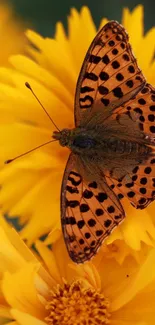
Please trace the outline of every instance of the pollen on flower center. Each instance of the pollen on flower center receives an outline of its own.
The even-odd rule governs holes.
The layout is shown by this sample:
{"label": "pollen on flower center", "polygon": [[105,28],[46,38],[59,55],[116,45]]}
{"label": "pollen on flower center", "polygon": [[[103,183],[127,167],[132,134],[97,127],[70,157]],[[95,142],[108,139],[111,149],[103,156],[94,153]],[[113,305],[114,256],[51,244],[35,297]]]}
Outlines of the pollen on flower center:
{"label": "pollen on flower center", "polygon": [[59,285],[55,290],[50,293],[49,301],[47,303],[46,308],[49,312],[49,314],[45,319],[48,324],[53,325],[96,325],[101,324],[99,325],[109,324],[109,319],[110,315],[108,311],[109,307],[109,303],[102,293],[97,292],[95,289],[91,288],[87,289],[83,287],[82,282],[77,281],[70,285],[66,283],[62,286]]}

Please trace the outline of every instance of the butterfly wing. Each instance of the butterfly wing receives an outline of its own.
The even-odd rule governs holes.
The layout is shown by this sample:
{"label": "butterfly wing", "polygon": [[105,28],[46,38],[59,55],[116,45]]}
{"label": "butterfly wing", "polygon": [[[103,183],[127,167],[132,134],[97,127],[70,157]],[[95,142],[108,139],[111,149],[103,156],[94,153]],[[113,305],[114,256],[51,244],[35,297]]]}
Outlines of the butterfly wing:
{"label": "butterfly wing", "polygon": [[137,62],[132,53],[131,47],[128,41],[128,36],[124,28],[120,24],[115,21],[111,21],[104,26],[95,37],[87,53],[78,79],[75,100],[75,125],[77,126],[81,125],[82,121],[87,117],[92,110],[95,111],[104,110],[104,117],[106,118],[114,109],[130,99],[145,85],[145,79],[142,73],[138,67]]}
{"label": "butterfly wing", "polygon": [[123,208],[117,197],[110,188],[103,176],[100,185],[95,179],[90,181],[86,180],[77,169],[78,163],[76,156],[72,153],[71,153],[67,163],[63,178],[61,194],[61,209],[62,207],[61,216],[62,226],[65,242],[70,256],[73,261],[77,263],[82,263],[92,258],[95,254],[104,240],[111,232],[123,219],[125,215]]}
{"label": "butterfly wing", "polygon": [[[139,143],[151,146],[155,146],[155,90],[151,85],[147,84],[143,75],[137,66],[137,62],[132,53],[131,47],[128,41],[128,36],[123,27],[116,22],[112,21],[105,25],[97,35],[93,41],[88,51],[82,67],[77,86],[75,105],[75,119],[76,125],[86,126],[91,128],[95,125],[102,125],[109,130],[109,134],[117,136],[125,140],[136,142],[137,148]],[[115,163],[119,177],[114,178],[105,170],[103,170],[107,182],[120,200],[125,195],[136,208],[144,208],[155,199],[155,169],[154,165],[155,161],[154,156],[154,152],[148,149],[148,153],[143,154],[137,151],[137,157],[131,161],[128,155],[119,161],[115,154]],[[109,161],[109,168],[111,164]]]}
{"label": "butterfly wing", "polygon": [[[140,209],[146,208],[155,198],[155,154],[154,150],[155,142],[155,88],[148,84],[146,84],[144,88],[132,99],[126,103],[115,112],[107,119],[106,124],[113,125],[113,123],[118,124],[117,128],[121,134],[121,128],[125,127],[123,138],[127,137],[130,139],[136,140],[135,146],[137,146],[137,159],[132,163],[129,157],[126,157],[126,159],[120,168],[120,173],[125,166],[124,177],[119,181],[115,179],[107,179],[108,184],[113,186],[113,189],[116,195],[121,198],[126,197],[129,199],[133,206]],[[138,145],[141,142],[148,144],[149,146],[145,148],[145,156]]]}
{"label": "butterfly wing", "polygon": [[139,209],[143,209],[147,207],[155,198],[155,158],[153,157],[149,157],[145,162],[145,164],[139,165],[135,165],[135,167],[131,170],[127,172],[123,179],[116,180],[116,179],[105,177],[108,184],[113,190],[119,200],[123,199],[124,197],[128,198],[130,202],[135,208]]}
{"label": "butterfly wing", "polygon": [[[111,123],[111,118],[116,120],[116,114],[117,116],[117,120],[122,118],[122,117],[126,115],[126,119],[131,120],[134,122],[136,122],[137,130],[141,131],[141,134],[145,135],[145,140],[149,142],[147,143],[154,146],[155,144],[155,88],[149,84],[146,84],[144,88],[137,93],[137,95],[122,106],[115,110],[114,114],[112,114],[109,118],[109,123]],[[133,128],[135,123],[132,123]]]}

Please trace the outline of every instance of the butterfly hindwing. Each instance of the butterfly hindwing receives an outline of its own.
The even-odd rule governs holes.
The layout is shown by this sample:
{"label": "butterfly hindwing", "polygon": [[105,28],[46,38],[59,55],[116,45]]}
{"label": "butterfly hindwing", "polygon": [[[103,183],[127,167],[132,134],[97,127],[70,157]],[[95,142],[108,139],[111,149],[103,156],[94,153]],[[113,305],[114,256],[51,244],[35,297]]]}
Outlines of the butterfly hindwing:
{"label": "butterfly hindwing", "polygon": [[128,36],[124,28],[120,24],[115,21],[111,21],[101,29],[94,39],[86,55],[77,84],[75,100],[75,122],[76,126],[79,126],[84,118],[93,110],[98,111],[103,109],[105,116],[110,114],[112,110],[124,103],[134,96],[145,84],[145,78],[138,67],[137,62],[132,53],[131,47],[128,41]]}
{"label": "butterfly hindwing", "polygon": [[133,206],[137,208],[142,209],[146,208],[155,198],[155,158],[152,156],[147,159],[144,164],[139,165],[135,166],[132,170],[128,171],[124,177],[122,179],[118,180],[111,178],[107,177],[106,180],[109,186],[113,188],[113,190],[119,199],[124,199],[122,198],[127,197]]}
{"label": "butterfly hindwing", "polygon": [[62,227],[65,241],[69,254],[73,261],[77,263],[82,263],[92,258],[100,247],[103,241],[111,232],[123,219],[125,215],[122,206],[115,195],[104,181],[101,186],[96,182],[95,177],[93,181],[86,181],[80,174],[76,165],[76,157],[71,153],[65,170],[62,186],[61,209],[62,209],[61,214]]}
{"label": "butterfly hindwing", "polygon": [[[138,92],[136,96],[132,99],[129,100],[123,107],[119,107],[118,112],[120,118],[122,114],[128,114],[129,117],[134,119],[136,121],[140,131],[146,136],[146,139],[150,145],[155,145],[155,88],[149,84],[146,84],[141,91]],[[117,111],[116,109],[116,113],[117,115]]]}
{"label": "butterfly hindwing", "polygon": [[[129,199],[133,206],[140,209],[146,208],[155,198],[155,155],[154,151],[155,141],[155,88],[148,84],[146,84],[142,90],[138,92],[136,96],[121,107],[120,107],[107,119],[106,123],[113,128],[113,124],[118,124],[117,128],[118,128],[120,136],[123,134],[123,139],[135,141],[133,145],[135,146],[137,153],[137,158],[132,162],[128,156],[126,158],[122,163],[121,172],[125,165],[125,172],[124,176],[120,182],[108,178],[107,183],[111,182],[115,185],[114,192],[122,198],[125,196]],[[147,144],[147,146],[140,147],[139,143]],[[124,126],[124,134],[122,132]]]}

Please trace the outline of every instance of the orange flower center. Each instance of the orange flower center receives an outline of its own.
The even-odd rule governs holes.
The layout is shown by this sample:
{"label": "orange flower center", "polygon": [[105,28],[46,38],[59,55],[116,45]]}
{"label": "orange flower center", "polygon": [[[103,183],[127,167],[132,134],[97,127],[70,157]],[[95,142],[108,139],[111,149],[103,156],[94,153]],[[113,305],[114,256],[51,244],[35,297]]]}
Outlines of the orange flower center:
{"label": "orange flower center", "polygon": [[45,320],[48,324],[53,325],[98,325],[98,324],[102,325],[109,324],[109,319],[110,315],[108,311],[109,307],[109,302],[104,296],[104,295],[96,291],[92,288],[87,289],[83,287],[82,282],[77,281],[70,285],[65,283],[63,287],[59,285],[54,292],[53,290],[50,294],[49,300],[47,303],[46,308],[49,312],[49,314]]}

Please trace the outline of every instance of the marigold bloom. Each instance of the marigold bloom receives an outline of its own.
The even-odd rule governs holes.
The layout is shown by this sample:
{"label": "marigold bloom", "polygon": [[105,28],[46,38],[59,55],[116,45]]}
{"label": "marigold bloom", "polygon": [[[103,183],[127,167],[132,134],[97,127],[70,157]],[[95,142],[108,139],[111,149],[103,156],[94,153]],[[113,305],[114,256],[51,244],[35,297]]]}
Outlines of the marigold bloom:
{"label": "marigold bloom", "polygon": [[[2,186],[0,197],[3,213],[8,212],[10,217],[19,215],[21,224],[23,225],[22,236],[27,239],[29,244],[52,229],[60,229],[60,208],[59,204],[61,180],[68,154],[68,150],[60,147],[58,143],[54,143],[30,154],[4,167],[4,161],[45,142],[50,140],[54,128],[38,103],[25,86],[25,81],[29,82],[43,104],[60,129],[66,127],[73,127],[73,117],[74,95],[76,82],[85,53],[96,33],[96,29],[89,11],[87,7],[83,7],[79,13],[73,8],[69,20],[69,36],[67,37],[62,24],[57,23],[55,39],[44,38],[32,31],[27,31],[27,36],[34,46],[28,49],[33,59],[20,55],[11,57],[12,69],[0,69],[0,79],[5,81],[0,86],[0,112],[4,118],[0,128],[1,165],[0,180]],[[124,240],[129,249],[138,251],[141,246],[141,241],[151,246],[155,237],[153,213],[154,205],[142,211],[135,210],[129,203],[125,201],[126,220],[112,234],[106,242],[110,244],[117,240],[117,244]],[[155,48],[155,27],[144,35],[143,28],[143,6],[138,6],[131,14],[128,9],[124,9],[123,16],[123,24],[128,30],[133,48],[141,67],[149,82],[154,82],[154,73],[155,61],[152,61]],[[103,19],[100,28],[107,20]]]}
{"label": "marigold bloom", "polygon": [[16,232],[3,224],[0,228],[0,273],[1,277],[0,290],[0,320],[1,324],[36,325],[61,325],[112,324],[122,325],[137,324],[154,325],[155,311],[154,305],[155,291],[155,274],[154,270],[155,260],[155,249],[152,249],[141,256],[140,264],[137,264],[131,256],[125,259],[124,263],[120,266],[114,258],[106,259],[101,253],[99,258],[95,262],[77,266],[70,262],[69,258],[65,249],[62,237],[53,245],[53,252],[41,242],[37,240],[36,247],[40,255],[40,262],[31,252],[22,241]]}

